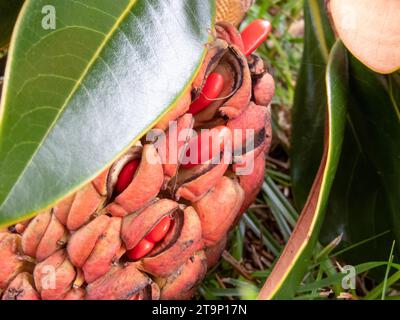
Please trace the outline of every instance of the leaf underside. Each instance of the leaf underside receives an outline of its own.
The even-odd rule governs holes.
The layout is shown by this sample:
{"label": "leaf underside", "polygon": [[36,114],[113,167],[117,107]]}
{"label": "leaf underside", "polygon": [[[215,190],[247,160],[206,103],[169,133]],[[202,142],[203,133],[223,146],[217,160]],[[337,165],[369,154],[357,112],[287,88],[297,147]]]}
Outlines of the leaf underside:
{"label": "leaf underside", "polygon": [[372,70],[384,74],[392,73],[400,68],[400,1],[384,0],[354,0],[350,1],[346,0],[329,0],[329,9],[336,31],[343,42],[350,52]]}

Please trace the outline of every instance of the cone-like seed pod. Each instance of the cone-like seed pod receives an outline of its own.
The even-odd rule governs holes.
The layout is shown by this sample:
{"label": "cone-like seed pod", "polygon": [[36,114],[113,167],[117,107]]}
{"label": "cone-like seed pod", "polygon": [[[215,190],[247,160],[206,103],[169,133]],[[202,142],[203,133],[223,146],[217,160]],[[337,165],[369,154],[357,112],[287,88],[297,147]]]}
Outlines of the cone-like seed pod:
{"label": "cone-like seed pod", "polygon": [[197,285],[201,282],[207,271],[207,261],[204,253],[205,252],[201,251],[196,253],[186,261],[184,265],[180,267],[178,271],[177,271],[166,279],[159,279],[159,284],[161,291],[160,299],[165,300],[177,300],[188,299],[192,296]]}
{"label": "cone-like seed pod", "polygon": [[253,84],[253,94],[255,103],[259,105],[268,106],[273,98],[275,90],[275,86],[274,81],[271,75],[267,71],[264,62],[258,55],[253,53],[248,58],[249,67]]}
{"label": "cone-like seed pod", "polygon": [[67,225],[68,215],[74,202],[76,194],[72,194],[61,201],[53,208],[53,212],[58,219],[63,225]]}
{"label": "cone-like seed pod", "polygon": [[78,267],[82,267],[92,252],[97,242],[103,234],[108,226],[110,222],[110,217],[103,215],[98,217],[88,224],[73,234],[68,244],[67,250],[70,258],[73,264]]}
{"label": "cone-like seed pod", "polygon": [[167,277],[173,273],[196,251],[202,248],[203,243],[201,236],[201,224],[198,216],[192,207],[186,207],[183,212],[179,212],[177,213],[174,225],[170,232],[170,238],[167,236],[165,240],[166,248],[161,244],[159,248],[155,247],[153,254],[141,260],[140,268],[153,275],[160,277]]}
{"label": "cone-like seed pod", "polygon": [[239,176],[240,185],[243,189],[245,193],[244,201],[241,208],[240,212],[243,213],[255,200],[264,180],[265,162],[265,156],[262,152],[254,161],[254,167],[251,174],[247,175],[243,175]]}
{"label": "cone-like seed pod", "polygon": [[34,272],[34,279],[36,288],[40,293],[42,299],[47,300],[55,300],[62,299],[71,288],[74,280],[76,276],[76,272],[74,267],[69,260],[65,250],[59,250],[45,260],[36,265]]}
{"label": "cone-like seed pod", "polygon": [[24,272],[17,275],[4,292],[3,295],[2,300],[39,300],[40,298],[39,294],[34,288],[33,278],[32,275],[26,272]]}
{"label": "cone-like seed pod", "polygon": [[214,267],[218,262],[222,254],[225,249],[227,241],[227,235],[224,235],[215,245],[207,247],[204,251],[205,251],[207,262],[208,269],[210,269]]}
{"label": "cone-like seed pod", "polygon": [[215,39],[212,43],[208,44],[208,49],[202,65],[199,71],[192,84],[192,91],[191,93],[192,97],[192,101],[199,97],[201,90],[205,83],[207,78],[227,51],[229,46],[227,42],[221,39]]}
{"label": "cone-like seed pod", "polygon": [[30,265],[21,255],[22,250],[21,245],[21,238],[19,235],[2,233],[0,236],[0,290],[6,288],[11,280],[17,275],[21,272],[26,271],[30,269]]}
{"label": "cone-like seed pod", "polygon": [[254,85],[253,87],[254,99],[256,104],[266,106],[270,103],[273,96],[274,96],[275,88],[274,82],[272,77],[269,73],[265,73]]}
{"label": "cone-like seed pod", "polygon": [[203,74],[201,82],[196,78],[193,84],[192,95],[194,101],[198,98],[203,87],[207,79],[211,72],[216,72],[222,75],[224,82],[224,86],[221,92],[220,98],[211,103],[208,107],[201,111],[195,116],[196,122],[196,126],[203,126],[218,116],[233,118],[237,117],[250,102],[252,87],[250,71],[245,57],[236,46],[227,45],[225,41],[217,39],[210,45],[211,47],[198,77]]}
{"label": "cone-like seed pod", "polygon": [[31,221],[23,234],[21,243],[22,247],[24,253],[32,257],[36,257],[36,252],[41,240],[43,236],[46,231],[51,219],[51,211],[47,210],[39,214]]}
{"label": "cone-like seed pod", "polygon": [[201,221],[203,239],[206,246],[212,246],[218,243],[230,229],[238,214],[244,200],[244,192],[238,182],[227,177],[222,177],[216,186],[212,189],[203,197],[193,205]]}
{"label": "cone-like seed pod", "polygon": [[96,244],[89,257],[86,261],[83,266],[83,270],[86,282],[90,283],[109,271],[112,265],[112,263],[117,256],[122,244],[120,234],[122,219],[117,217],[112,217],[107,227],[97,240]]}
{"label": "cone-like seed pod", "polygon": [[75,195],[74,201],[69,212],[67,222],[67,226],[69,230],[76,230],[78,229],[93,218],[97,211],[104,203],[105,197],[99,194],[93,184],[89,183]]}
{"label": "cone-like seed pod", "polygon": [[149,144],[144,146],[140,164],[132,181],[126,189],[114,199],[114,201],[107,206],[105,210],[115,216],[122,217],[142,207],[153,198],[157,195],[162,186],[164,179],[161,160],[156,150],[153,145]]}
{"label": "cone-like seed pod", "polygon": [[65,246],[67,238],[67,231],[63,225],[58,221],[57,217],[53,214],[45,232],[38,246],[36,254],[36,258],[38,261],[42,261],[61,248]]}
{"label": "cone-like seed pod", "polygon": [[89,285],[87,289],[86,300],[128,300],[143,292],[144,294],[143,298],[147,299],[151,298],[151,288],[152,288],[150,279],[136,268],[135,264],[131,264],[124,266],[115,266],[106,274]]}
{"label": "cone-like seed pod", "polygon": [[241,51],[243,52],[244,50],[244,46],[242,38],[240,34],[236,28],[233,25],[226,21],[221,21],[216,24],[216,30],[218,38],[222,39],[229,43],[229,44],[234,45]]}
{"label": "cone-like seed pod", "polygon": [[151,204],[142,211],[136,212],[124,218],[121,231],[121,236],[124,243],[125,247],[129,250],[135,247],[148,233],[156,224],[166,216],[174,214],[178,210],[179,206],[177,202],[167,199],[162,199],[158,200]]}
{"label": "cone-like seed pod", "polygon": [[[211,160],[207,163],[197,166],[192,169],[183,169],[178,177],[177,182],[178,188],[175,194],[178,201],[181,197],[188,200],[192,202],[196,201],[202,197],[207,191],[215,185],[224,174],[228,167],[228,163],[221,162],[217,164],[213,164]],[[226,158],[226,153],[222,156]]]}
{"label": "cone-like seed pod", "polygon": [[165,139],[158,141],[159,148],[158,149],[163,163],[164,177],[165,181],[164,188],[168,187],[168,184],[172,177],[176,176],[180,163],[183,157],[186,150],[185,147],[192,135],[191,132],[194,124],[194,120],[192,114],[186,114],[181,117],[177,119],[176,125],[170,127],[166,134]]}
{"label": "cone-like seed pod", "polygon": [[[240,168],[244,169],[248,164],[248,162],[258,157],[264,150],[270,146],[272,135],[270,121],[270,113],[267,107],[257,105],[251,102],[242,114],[238,117],[228,122],[227,126],[235,133],[233,137],[234,163],[234,169]],[[247,130],[250,130],[251,135],[248,135]]]}
{"label": "cone-like seed pod", "polygon": [[[0,295],[2,299],[62,299],[66,300],[103,299],[139,300],[148,299],[187,299],[193,296],[197,286],[204,278],[208,268],[214,267],[225,249],[229,231],[256,197],[264,178],[265,153],[271,144],[270,104],[275,86],[261,58],[254,54],[244,57],[245,44],[239,32],[230,23],[222,22],[216,25],[216,38],[210,44],[202,66],[192,85],[177,102],[175,107],[164,116],[155,127],[158,131],[152,141],[142,139],[92,181],[48,210],[41,212],[34,218],[0,231]],[[216,151],[203,143],[216,137],[220,148]],[[247,137],[245,130],[251,130],[255,135]],[[250,167],[249,172],[242,174],[243,167]],[[202,129],[212,129],[210,133],[202,133]],[[192,149],[199,153],[192,159]],[[242,135],[235,135],[235,131],[241,131]],[[244,0],[240,3],[247,7]]]}

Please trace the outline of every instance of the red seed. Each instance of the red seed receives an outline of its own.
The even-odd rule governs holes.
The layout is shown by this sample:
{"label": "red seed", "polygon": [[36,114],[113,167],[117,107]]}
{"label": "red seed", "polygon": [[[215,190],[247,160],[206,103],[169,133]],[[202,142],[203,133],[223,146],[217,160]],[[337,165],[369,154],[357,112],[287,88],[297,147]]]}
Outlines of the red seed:
{"label": "red seed", "polygon": [[272,29],[270,22],[261,19],[257,19],[248,25],[241,33],[242,38],[244,45],[244,53],[247,57],[253,52],[265,41]]}
{"label": "red seed", "polygon": [[[189,141],[188,149],[186,151],[186,158],[188,159],[188,163],[182,165],[182,167],[188,169],[200,164],[204,163],[210,160],[215,158],[224,150],[224,146],[225,138],[228,133],[229,129],[224,126],[218,126],[210,130],[206,130],[202,131],[194,137]],[[190,153],[194,151],[194,154]]]}
{"label": "red seed", "polygon": [[165,216],[150,232],[146,237],[147,240],[155,243],[161,241],[166,235],[167,234],[171,224],[171,217],[169,216]]}
{"label": "red seed", "polygon": [[132,249],[127,252],[127,256],[132,260],[135,261],[140,259],[148,254],[153,248],[155,244],[154,242],[149,241],[145,238],[144,238]]}
{"label": "red seed", "polygon": [[135,173],[139,165],[140,161],[138,160],[132,160],[125,165],[121,171],[118,177],[118,179],[115,188],[117,194],[119,194],[123,192],[129,185],[133,179]]}
{"label": "red seed", "polygon": [[214,72],[209,75],[205,83],[201,93],[199,97],[192,103],[189,109],[188,113],[194,114],[198,113],[204,109],[212,103],[214,99],[218,98],[223,88],[224,84],[224,80],[222,75],[218,73]]}
{"label": "red seed", "polygon": [[138,260],[147,255],[154,247],[156,242],[161,241],[167,234],[171,224],[172,220],[171,216],[165,216],[150,232],[147,236],[143,239],[132,249],[127,252],[127,256],[134,261]]}

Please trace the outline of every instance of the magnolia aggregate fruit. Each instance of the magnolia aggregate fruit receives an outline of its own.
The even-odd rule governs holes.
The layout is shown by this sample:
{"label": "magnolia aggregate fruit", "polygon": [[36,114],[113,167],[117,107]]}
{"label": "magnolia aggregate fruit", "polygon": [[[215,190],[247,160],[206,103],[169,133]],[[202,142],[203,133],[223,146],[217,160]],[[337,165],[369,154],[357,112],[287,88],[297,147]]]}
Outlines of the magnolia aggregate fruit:
{"label": "magnolia aggregate fruit", "polygon": [[188,299],[195,294],[197,285],[203,280],[208,269],[216,265],[226,245],[229,232],[256,197],[263,181],[265,157],[271,143],[270,104],[274,90],[273,79],[268,73],[262,60],[252,52],[264,41],[270,30],[269,23],[257,20],[240,34],[235,27],[226,22],[216,24],[216,38],[210,43],[202,66],[191,87],[176,104],[155,126],[158,131],[150,141],[144,137],[95,179],[51,208],[0,233],[0,296],[6,300],[63,299],[67,300],[106,299],[141,300],[146,299]]}

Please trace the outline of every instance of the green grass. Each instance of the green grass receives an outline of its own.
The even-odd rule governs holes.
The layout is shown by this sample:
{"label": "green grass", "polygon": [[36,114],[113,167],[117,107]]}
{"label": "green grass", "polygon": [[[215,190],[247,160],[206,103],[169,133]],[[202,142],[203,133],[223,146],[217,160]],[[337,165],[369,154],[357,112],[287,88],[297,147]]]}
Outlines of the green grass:
{"label": "green grass", "polygon": [[[218,265],[210,271],[200,290],[200,297],[206,299],[255,299],[286,243],[294,227],[299,213],[292,204],[289,151],[290,152],[291,111],[298,72],[300,67],[303,43],[302,25],[303,27],[302,10],[303,2],[296,0],[257,0],[255,4],[242,24],[241,29],[256,18],[268,19],[273,24],[273,33],[257,52],[264,60],[276,83],[276,93],[272,103],[273,133],[273,143],[267,158],[265,180],[256,202],[244,215],[239,224],[231,233],[227,251]],[[396,300],[400,298],[400,294],[394,286],[400,279],[399,265],[394,264],[392,250],[387,261],[373,261],[354,266],[357,276],[356,289],[343,289],[342,284],[346,262],[341,260],[342,254],[385,234],[385,232],[344,249],[336,250],[342,238],[341,235],[325,246],[318,244],[309,265],[307,273],[297,291],[296,299],[312,300],[317,299],[379,299]],[[367,276],[369,271],[376,268],[386,268],[386,275],[382,283],[373,283]]]}

